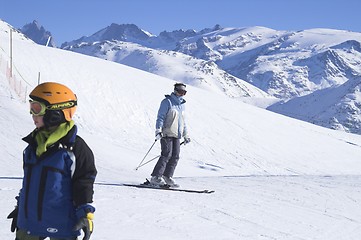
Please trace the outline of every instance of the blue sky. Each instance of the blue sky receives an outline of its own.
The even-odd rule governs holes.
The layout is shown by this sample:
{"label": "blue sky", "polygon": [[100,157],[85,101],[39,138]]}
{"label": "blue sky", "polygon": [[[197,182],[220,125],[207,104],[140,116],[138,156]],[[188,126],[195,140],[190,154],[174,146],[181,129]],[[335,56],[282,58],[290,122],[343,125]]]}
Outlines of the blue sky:
{"label": "blue sky", "polygon": [[329,28],[361,32],[361,19],[360,15],[361,0],[234,0],[103,0],[62,0],[46,1],[13,0],[1,2],[0,13],[0,18],[16,28],[20,28],[36,19],[47,30],[51,32],[58,47],[64,42],[77,39],[83,36],[88,36],[113,23],[121,24],[126,23],[134,23],[139,27],[156,35],[165,30],[170,31],[181,29],[194,29],[198,31],[219,24],[223,27],[239,27],[262,26],[280,30],[300,30],[314,28]]}

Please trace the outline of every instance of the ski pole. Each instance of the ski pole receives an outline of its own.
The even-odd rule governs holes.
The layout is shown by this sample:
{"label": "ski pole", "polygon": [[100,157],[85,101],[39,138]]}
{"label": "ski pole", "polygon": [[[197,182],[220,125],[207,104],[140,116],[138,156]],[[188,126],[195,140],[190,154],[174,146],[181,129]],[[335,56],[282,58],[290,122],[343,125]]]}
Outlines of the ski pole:
{"label": "ski pole", "polygon": [[139,165],[136,170],[145,165],[152,161],[153,161],[161,156],[162,155],[159,155],[155,157],[142,164]]}
{"label": "ski pole", "polygon": [[141,162],[140,162],[138,166],[135,170],[139,170],[138,169],[143,162],[144,160],[147,156],[153,147],[157,140],[156,138],[155,140],[148,151],[145,155]]}
{"label": "ski pole", "polygon": [[[142,164],[142,162],[145,160],[143,159],[142,161],[135,170],[137,170],[141,167],[153,161],[161,156],[162,155],[159,155],[149,160]],[[181,145],[185,144],[184,140],[180,145]]]}

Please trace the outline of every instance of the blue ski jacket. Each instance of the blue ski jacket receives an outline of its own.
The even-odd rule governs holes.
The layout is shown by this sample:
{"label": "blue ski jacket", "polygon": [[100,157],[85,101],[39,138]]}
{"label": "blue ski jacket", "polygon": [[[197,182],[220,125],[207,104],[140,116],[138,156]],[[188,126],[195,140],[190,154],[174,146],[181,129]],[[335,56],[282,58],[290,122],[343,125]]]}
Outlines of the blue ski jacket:
{"label": "blue ski jacket", "polygon": [[97,172],[94,163],[94,157],[92,152],[83,139],[76,135],[77,129],[75,125],[68,133],[68,134],[50,147],[39,157],[36,156],[36,143],[33,132],[23,139],[29,144],[23,154],[23,165],[24,173],[23,184],[19,194],[18,205],[19,209],[17,227],[24,230],[29,234],[42,237],[63,238],[79,236],[81,232],[72,230],[77,221],[76,212],[77,207],[88,203],[92,203],[93,191],[93,186]]}
{"label": "blue ski jacket", "polygon": [[159,108],[157,116],[156,124],[156,128],[161,130],[164,137],[173,137],[178,138],[187,137],[188,133],[187,132],[187,126],[185,120],[185,101],[182,97],[178,97],[176,94],[172,93],[171,95],[165,95],[165,97],[162,101]]}

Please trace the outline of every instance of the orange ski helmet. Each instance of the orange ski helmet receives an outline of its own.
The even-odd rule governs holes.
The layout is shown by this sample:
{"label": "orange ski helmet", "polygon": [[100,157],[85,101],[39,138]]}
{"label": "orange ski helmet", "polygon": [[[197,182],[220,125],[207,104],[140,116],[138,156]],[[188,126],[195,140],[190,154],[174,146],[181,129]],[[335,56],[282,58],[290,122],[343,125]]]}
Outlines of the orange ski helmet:
{"label": "orange ski helmet", "polygon": [[75,94],[66,86],[58,83],[52,82],[45,82],[35,87],[29,96],[33,101],[38,101],[44,103],[46,107],[44,118],[44,122],[46,126],[54,126],[66,121],[71,121],[72,118],[76,110],[77,102],[77,98]]}

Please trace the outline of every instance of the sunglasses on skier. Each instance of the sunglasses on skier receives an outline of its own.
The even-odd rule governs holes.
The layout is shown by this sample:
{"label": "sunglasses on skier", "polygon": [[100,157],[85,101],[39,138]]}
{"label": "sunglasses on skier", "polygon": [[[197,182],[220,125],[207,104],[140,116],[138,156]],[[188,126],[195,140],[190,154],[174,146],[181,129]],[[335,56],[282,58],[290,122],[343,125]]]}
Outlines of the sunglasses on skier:
{"label": "sunglasses on skier", "polygon": [[176,89],[177,92],[182,95],[186,95],[187,91],[186,90]]}

